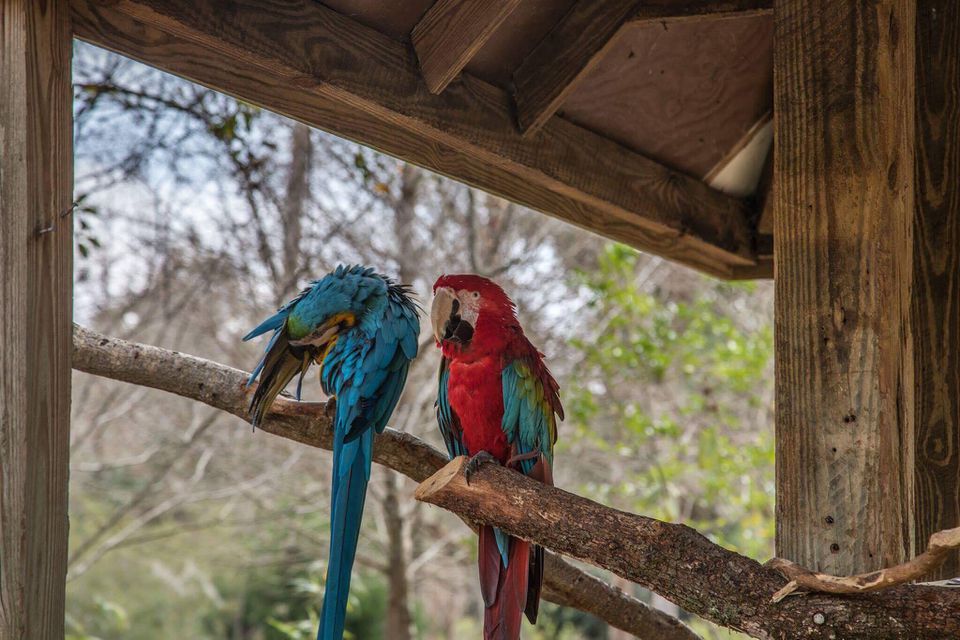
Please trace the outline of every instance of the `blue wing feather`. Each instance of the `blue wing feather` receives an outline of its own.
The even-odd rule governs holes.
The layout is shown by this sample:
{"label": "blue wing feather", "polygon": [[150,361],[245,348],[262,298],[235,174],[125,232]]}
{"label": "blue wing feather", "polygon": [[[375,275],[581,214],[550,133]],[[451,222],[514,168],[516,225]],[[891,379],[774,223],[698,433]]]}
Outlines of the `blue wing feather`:
{"label": "blue wing feather", "polygon": [[450,459],[463,455],[469,455],[465,444],[462,438],[462,431],[459,420],[452,408],[449,401],[448,385],[449,379],[449,362],[442,357],[439,374],[438,385],[438,397],[435,405],[439,428]]}
{"label": "blue wing feather", "polygon": [[[555,389],[545,390],[543,380],[537,375],[533,363],[523,359],[517,359],[507,365],[501,373],[504,410],[502,421],[502,427],[517,456],[539,451],[552,466],[553,460],[553,448],[556,437],[556,423],[558,400],[552,402],[547,393],[555,393]],[[520,461],[520,469],[529,476],[536,464],[535,458]]]}

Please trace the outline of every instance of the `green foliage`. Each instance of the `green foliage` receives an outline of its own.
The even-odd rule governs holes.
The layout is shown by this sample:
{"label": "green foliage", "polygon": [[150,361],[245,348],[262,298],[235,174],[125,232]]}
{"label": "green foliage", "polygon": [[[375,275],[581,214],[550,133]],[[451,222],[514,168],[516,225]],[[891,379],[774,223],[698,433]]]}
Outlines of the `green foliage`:
{"label": "green foliage", "polygon": [[686,522],[718,543],[760,560],[772,553],[774,444],[769,398],[773,340],[771,326],[746,327],[736,313],[753,291],[748,287],[718,283],[705,279],[684,297],[636,283],[641,257],[630,249],[614,245],[603,254],[597,272],[577,274],[577,283],[589,297],[588,307],[598,323],[593,336],[572,341],[581,359],[565,396],[569,417],[560,446],[584,447],[601,451],[606,461],[593,478],[584,481],[581,490],[622,508],[665,520]]}

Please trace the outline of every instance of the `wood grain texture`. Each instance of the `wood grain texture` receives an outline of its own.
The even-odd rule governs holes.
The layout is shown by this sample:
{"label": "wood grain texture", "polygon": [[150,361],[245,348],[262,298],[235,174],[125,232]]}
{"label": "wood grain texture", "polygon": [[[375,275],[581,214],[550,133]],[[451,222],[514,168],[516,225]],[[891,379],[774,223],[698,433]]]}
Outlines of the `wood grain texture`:
{"label": "wood grain texture", "polygon": [[901,378],[901,341],[913,339],[905,308],[910,293],[904,272],[912,212],[912,15],[901,0],[780,0],[775,8],[775,180],[774,236],[777,265],[775,316],[777,439],[777,554],[816,571],[838,575],[858,573],[903,562],[913,547],[908,515],[913,511],[912,440],[912,380]]}
{"label": "wood grain texture", "polygon": [[65,1],[3,0],[0,7],[0,237],[0,462],[0,639],[62,638],[64,634],[64,605],[68,530],[67,491],[69,456],[70,358],[72,267],[71,195],[72,191],[72,121],[70,73],[72,47],[68,8]]}
{"label": "wood grain texture", "polygon": [[666,25],[687,21],[699,22],[758,16],[770,16],[773,12],[773,0],[648,0],[639,4],[631,18],[631,22],[655,22]]}
{"label": "wood grain texture", "polygon": [[559,23],[524,60],[513,74],[518,125],[528,135],[538,131],[556,111],[575,86],[597,63],[612,44],[636,5],[637,0],[578,0]]}
{"label": "wood grain texture", "polygon": [[[960,525],[960,4],[954,0],[921,0],[917,2],[916,51],[916,163],[915,167],[916,195],[913,240],[913,286],[910,311],[914,333],[914,380],[916,395],[914,553],[922,552],[927,538],[936,531]],[[937,575],[942,579],[960,576],[960,558],[953,553]]]}
{"label": "wood grain texture", "polygon": [[[819,571],[843,575],[893,566],[920,550],[933,530],[957,526],[958,436],[960,246],[957,187],[958,151],[957,107],[958,27],[955,3],[848,0],[783,0],[776,7],[776,150],[774,174],[774,237],[776,246],[777,454],[777,554]],[[955,558],[942,574],[957,575]]]}
{"label": "wood grain texture", "polygon": [[941,640],[960,636],[960,591],[935,587],[903,586],[854,598],[819,595],[795,597],[773,604],[771,595],[786,582],[777,571],[716,545],[689,527],[616,510],[555,487],[544,485],[498,464],[484,464],[466,484],[464,473],[467,458],[459,457],[417,487],[416,498],[449,510],[471,521],[498,527],[510,534],[604,568],[660,594],[685,610],[721,625],[764,639],[885,640]]}
{"label": "wood grain texture", "polygon": [[772,107],[773,23],[768,15],[720,21],[690,21],[664,26],[658,23],[628,24],[595,67],[577,85],[562,104],[558,115],[698,179],[705,175],[727,154]]}
{"label": "wood grain texture", "polygon": [[[148,345],[113,338],[77,326],[73,335],[73,365],[77,370],[112,379],[149,387],[201,402],[247,421],[251,388],[246,387],[248,373],[197,357]],[[574,607],[638,637],[654,637],[664,640],[696,640],[696,636],[674,618],[649,607],[635,598],[572,565],[555,554],[547,551],[544,598],[559,605]],[[296,401],[282,394],[274,403],[261,427],[262,431],[300,443],[329,450],[333,444],[332,423],[325,403]],[[410,434],[387,428],[375,438],[373,460],[420,483],[448,463],[446,455]]]}
{"label": "wood grain texture", "polygon": [[76,34],[84,39],[387,152],[626,243],[684,263],[721,277],[730,277],[734,267],[753,265],[745,202],[718,193],[698,181],[684,177],[618,145],[561,120],[549,123],[534,143],[518,135],[510,115],[508,94],[468,75],[437,97],[425,90],[410,49],[313,2],[277,2],[266,12],[262,2],[233,0],[228,2],[173,0],[77,0],[73,3]]}
{"label": "wood grain texture", "polygon": [[428,89],[435,94],[441,93],[446,87],[461,71],[519,4],[521,0],[438,0],[427,12],[413,30],[411,38],[420,63],[421,70]]}

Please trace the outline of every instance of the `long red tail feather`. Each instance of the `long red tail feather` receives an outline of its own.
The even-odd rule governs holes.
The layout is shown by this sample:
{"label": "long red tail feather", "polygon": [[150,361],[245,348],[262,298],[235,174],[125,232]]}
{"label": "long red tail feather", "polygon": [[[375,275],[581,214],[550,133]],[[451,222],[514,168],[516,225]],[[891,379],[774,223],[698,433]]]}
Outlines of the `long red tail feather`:
{"label": "long red tail feather", "polygon": [[480,568],[481,590],[486,595],[493,591],[491,583],[495,577],[495,596],[491,603],[485,600],[484,629],[484,640],[519,640],[520,631],[523,614],[527,604],[531,546],[528,542],[514,538],[510,539],[508,567],[504,568],[497,548],[495,535],[491,527],[482,527],[480,539]]}

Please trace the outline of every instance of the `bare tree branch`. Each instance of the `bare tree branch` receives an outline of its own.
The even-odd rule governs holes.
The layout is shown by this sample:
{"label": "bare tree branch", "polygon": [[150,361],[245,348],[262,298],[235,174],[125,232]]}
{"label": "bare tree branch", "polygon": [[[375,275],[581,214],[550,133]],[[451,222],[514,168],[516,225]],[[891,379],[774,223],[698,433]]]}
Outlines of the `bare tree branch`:
{"label": "bare tree branch", "polygon": [[778,602],[801,589],[813,592],[840,594],[866,593],[916,581],[929,574],[942,565],[945,560],[960,547],[960,527],[936,532],[929,538],[927,551],[904,563],[877,571],[851,576],[836,576],[813,572],[788,560],[777,558],[772,559],[766,565],[776,569],[789,578],[790,582],[773,596],[773,602]]}
{"label": "bare tree branch", "polygon": [[[196,357],[160,348],[111,338],[75,325],[73,367],[79,371],[158,389],[196,400],[246,420],[250,390],[246,386],[247,373]],[[555,554],[547,552],[544,598],[552,602],[580,609],[639,637],[654,637],[666,640],[696,640],[697,636],[676,619],[649,607],[635,598],[578,569]],[[325,403],[297,402],[288,397],[278,397],[261,430],[302,443],[326,449],[332,446],[331,422]],[[443,467],[447,461],[444,455],[428,444],[408,434],[388,428],[375,439],[374,461],[421,482]]]}
{"label": "bare tree branch", "polygon": [[416,498],[442,507],[475,522],[497,526],[512,535],[538,542],[556,551],[595,564],[659,593],[684,609],[726,627],[737,629],[758,638],[794,638],[916,640],[960,637],[960,593],[950,589],[925,586],[898,586],[881,592],[854,597],[817,594],[773,603],[770,596],[783,585],[783,577],[771,568],[716,545],[691,528],[619,511],[554,487],[544,485],[497,464],[487,464],[466,483],[464,472],[467,459],[459,457],[417,488]]}

